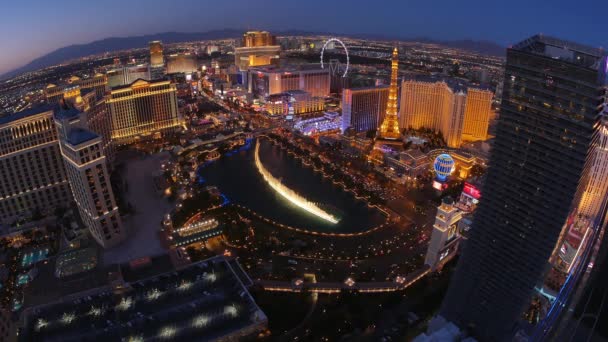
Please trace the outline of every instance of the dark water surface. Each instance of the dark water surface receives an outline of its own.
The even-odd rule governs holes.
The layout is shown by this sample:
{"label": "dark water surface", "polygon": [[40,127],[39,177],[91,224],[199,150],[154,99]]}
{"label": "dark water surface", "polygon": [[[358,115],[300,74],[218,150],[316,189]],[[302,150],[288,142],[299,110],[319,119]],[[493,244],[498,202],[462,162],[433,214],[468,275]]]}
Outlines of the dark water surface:
{"label": "dark water surface", "polygon": [[368,208],[364,202],[356,200],[352,195],[304,165],[281,149],[262,138],[260,149],[260,158],[265,168],[288,187],[310,201],[319,203],[322,208],[340,218],[337,224],[326,221],[294,205],[273,190],[264,180],[254,165],[255,140],[249,143],[249,148],[225,156],[200,168],[199,175],[207,185],[215,185],[233,202],[243,205],[268,218],[287,225],[322,232],[357,232],[367,230],[383,221],[384,217],[378,210]]}

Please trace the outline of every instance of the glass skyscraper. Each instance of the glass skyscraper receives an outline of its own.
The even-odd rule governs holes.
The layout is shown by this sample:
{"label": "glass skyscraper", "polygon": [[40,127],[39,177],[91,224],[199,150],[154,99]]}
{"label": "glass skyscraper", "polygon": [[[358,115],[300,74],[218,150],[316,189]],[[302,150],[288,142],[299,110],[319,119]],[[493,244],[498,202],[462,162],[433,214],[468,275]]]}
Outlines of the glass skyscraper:
{"label": "glass skyscraper", "polygon": [[590,164],[590,153],[606,94],[605,51],[539,35],[530,38],[508,49],[505,72],[504,91],[497,131],[482,199],[475,215],[469,239],[465,246],[441,310],[441,316],[472,332],[473,336],[481,340],[494,341],[508,340],[514,332],[515,326],[529,302],[535,286],[548,267],[548,261],[575,198],[580,191]]}

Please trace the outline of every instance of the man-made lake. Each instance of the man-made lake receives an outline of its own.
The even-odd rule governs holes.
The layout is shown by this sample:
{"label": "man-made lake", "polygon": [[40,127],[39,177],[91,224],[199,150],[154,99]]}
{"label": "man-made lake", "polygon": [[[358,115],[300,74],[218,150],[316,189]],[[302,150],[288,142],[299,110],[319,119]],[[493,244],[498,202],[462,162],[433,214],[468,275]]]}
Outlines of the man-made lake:
{"label": "man-made lake", "polygon": [[279,147],[273,145],[265,139],[261,139],[259,152],[261,161],[266,169],[275,177],[282,180],[282,183],[309,201],[317,203],[325,210],[339,217],[339,222],[335,224],[322,219],[296,206],[273,190],[264,180],[254,164],[255,141],[251,141],[246,149],[228,154],[219,159],[204,166],[199,170],[199,175],[206,185],[214,185],[233,202],[243,205],[272,220],[291,226],[319,232],[346,233],[365,231],[383,222],[384,216],[376,209],[367,207],[366,203],[355,199],[353,195],[345,191],[289,155]]}

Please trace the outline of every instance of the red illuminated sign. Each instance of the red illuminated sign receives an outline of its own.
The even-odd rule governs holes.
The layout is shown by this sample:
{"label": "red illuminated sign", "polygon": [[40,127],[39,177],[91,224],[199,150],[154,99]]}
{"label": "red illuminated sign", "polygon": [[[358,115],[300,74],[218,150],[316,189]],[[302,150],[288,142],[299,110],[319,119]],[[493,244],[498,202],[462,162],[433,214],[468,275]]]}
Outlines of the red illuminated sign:
{"label": "red illuminated sign", "polygon": [[478,189],[473,185],[469,183],[465,182],[463,190],[464,193],[476,199],[478,199],[481,197],[481,193],[479,189]]}

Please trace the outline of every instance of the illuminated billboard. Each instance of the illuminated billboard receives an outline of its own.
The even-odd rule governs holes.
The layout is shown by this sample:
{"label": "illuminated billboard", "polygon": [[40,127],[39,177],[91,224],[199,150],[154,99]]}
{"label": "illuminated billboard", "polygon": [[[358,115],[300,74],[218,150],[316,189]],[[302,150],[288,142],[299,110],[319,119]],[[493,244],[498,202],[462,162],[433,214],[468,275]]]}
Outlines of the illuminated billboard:
{"label": "illuminated billboard", "polygon": [[475,199],[480,199],[481,195],[481,193],[479,189],[473,185],[467,182],[464,183],[463,193],[464,193]]}

